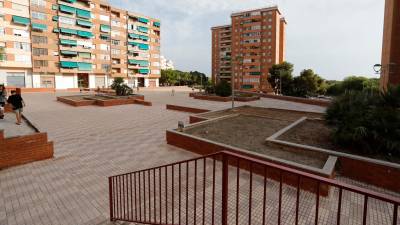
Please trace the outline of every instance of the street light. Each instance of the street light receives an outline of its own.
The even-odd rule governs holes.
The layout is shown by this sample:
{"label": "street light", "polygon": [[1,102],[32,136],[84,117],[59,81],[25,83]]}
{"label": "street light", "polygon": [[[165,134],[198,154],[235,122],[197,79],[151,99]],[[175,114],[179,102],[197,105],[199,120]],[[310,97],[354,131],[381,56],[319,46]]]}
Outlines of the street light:
{"label": "street light", "polygon": [[374,71],[378,74],[382,71],[382,65],[380,64],[375,64],[373,67]]}

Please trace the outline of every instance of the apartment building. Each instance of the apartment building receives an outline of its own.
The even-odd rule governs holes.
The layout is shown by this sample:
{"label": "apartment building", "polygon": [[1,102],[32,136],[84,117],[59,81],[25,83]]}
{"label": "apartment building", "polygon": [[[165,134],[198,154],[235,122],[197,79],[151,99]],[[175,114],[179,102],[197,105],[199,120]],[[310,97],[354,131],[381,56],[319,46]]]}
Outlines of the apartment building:
{"label": "apartment building", "polygon": [[45,88],[63,89],[109,87],[114,77],[123,77],[127,83],[133,86],[157,86],[160,75],[160,21],[143,15],[116,8],[103,1],[96,0],[0,0],[0,83],[12,87]]}
{"label": "apartment building", "polygon": [[383,36],[383,40],[381,66],[381,72],[380,85],[382,90],[386,90],[388,86],[393,86],[400,85],[400,2],[397,0],[385,0],[385,10]]}
{"label": "apartment building", "polygon": [[285,60],[285,34],[286,22],[279,10],[277,6],[258,9],[232,13],[230,25],[212,27],[212,78],[213,82],[217,83],[221,80],[226,80],[232,83],[232,77],[235,89],[254,91],[272,92],[272,88],[267,79],[269,70],[272,65],[280,63]]}

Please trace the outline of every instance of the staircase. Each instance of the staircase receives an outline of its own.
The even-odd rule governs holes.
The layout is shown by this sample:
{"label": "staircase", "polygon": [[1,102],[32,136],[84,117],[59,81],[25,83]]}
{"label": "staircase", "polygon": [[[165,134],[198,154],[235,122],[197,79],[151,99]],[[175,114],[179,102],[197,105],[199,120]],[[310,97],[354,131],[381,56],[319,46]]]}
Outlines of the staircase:
{"label": "staircase", "polygon": [[[315,224],[381,224],[396,225],[400,222],[399,213],[400,199],[393,196],[386,195],[303,172],[234,153],[228,152],[219,152],[214,154],[130,173],[109,177],[109,187],[110,217],[111,221],[121,221],[145,224],[168,225],[215,225],[225,225],[254,224],[261,225],[302,224],[306,225]],[[328,190],[328,195],[322,195],[322,190]]]}

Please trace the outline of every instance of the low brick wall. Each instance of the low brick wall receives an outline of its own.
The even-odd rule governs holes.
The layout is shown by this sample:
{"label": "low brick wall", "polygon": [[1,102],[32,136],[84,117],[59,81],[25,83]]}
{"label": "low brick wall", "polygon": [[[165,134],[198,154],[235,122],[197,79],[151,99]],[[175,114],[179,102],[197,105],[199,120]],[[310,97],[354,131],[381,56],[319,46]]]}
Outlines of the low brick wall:
{"label": "low brick wall", "polygon": [[19,93],[39,93],[54,92],[56,91],[55,88],[22,88],[10,87],[6,87],[6,90],[9,92],[11,92],[11,90],[15,90]]}
{"label": "low brick wall", "polygon": [[239,93],[243,93],[259,95],[260,97],[269,98],[280,100],[293,102],[314,105],[325,107],[329,106],[331,103],[331,101],[327,100],[310,99],[298,97],[288,96],[283,96],[271,94],[259,93],[243,91],[239,91]]}
{"label": "low brick wall", "polygon": [[365,161],[363,161],[346,157],[339,157],[339,170],[341,175],[348,177],[352,179],[367,183],[375,186],[398,192],[400,191],[400,169]]}
{"label": "low brick wall", "polygon": [[135,103],[135,99],[111,99],[107,100],[95,100],[95,104],[99,106],[106,107],[120,105],[130,104],[134,104]]}
{"label": "low brick wall", "polygon": [[152,106],[152,102],[146,101],[145,101],[142,99],[135,99],[133,104],[137,104],[145,106]]}
{"label": "low brick wall", "polygon": [[196,116],[191,115],[190,117],[189,115],[189,123],[191,124],[204,121],[209,120],[205,118],[201,118]]}
{"label": "low brick wall", "polygon": [[191,113],[200,113],[209,112],[210,110],[195,108],[182,106],[174,105],[167,104],[166,107],[166,109],[170,110],[174,110],[179,111]]}
{"label": "low brick wall", "polygon": [[107,107],[120,105],[131,104],[139,104],[149,106],[153,105],[152,104],[151,102],[144,101],[144,96],[134,96],[127,98],[112,99],[102,100],[98,100],[92,99],[94,100],[75,100],[69,99],[68,96],[64,96],[66,97],[60,96],[62,97],[57,97],[57,101],[59,101],[72,106],[77,107],[92,105],[97,105],[103,107]]}
{"label": "low brick wall", "polygon": [[23,164],[31,162],[36,161],[52,158],[54,153],[53,146],[53,142],[48,142],[46,133],[38,133],[30,135],[21,136],[17,137],[5,138],[3,131],[0,131],[0,169]]}
{"label": "low brick wall", "polygon": [[231,98],[229,97],[224,97],[209,95],[193,95],[193,97],[194,99],[205,100],[221,102],[227,102],[231,101]]}
{"label": "low brick wall", "polygon": [[[314,174],[328,178],[334,178],[335,174],[334,171],[329,175],[312,172],[305,169],[302,169],[295,166],[284,164],[280,164],[275,161],[272,161],[265,158],[252,154],[245,153],[229,147],[229,146],[221,144],[217,144],[196,138],[193,138],[187,135],[184,135],[178,132],[173,132],[167,129],[166,134],[166,139],[168,144],[202,155],[206,155],[222,151],[227,151],[236,153],[248,156],[268,162],[277,164],[302,171]],[[307,179],[302,179],[300,186],[302,189],[307,190],[314,193],[317,193],[317,182],[313,180]],[[290,174],[283,174],[282,181],[287,184],[293,186],[297,186],[297,176]],[[280,177],[279,171],[272,169],[268,172],[268,177],[275,180],[279,181]],[[325,185],[321,185],[319,190],[321,196],[329,196],[330,187]],[[240,167],[244,169],[248,169],[248,165],[240,165]],[[254,170],[254,172],[258,173],[262,175],[263,171]],[[231,165],[236,165],[234,161]]]}
{"label": "low brick wall", "polygon": [[68,104],[75,107],[86,106],[95,104],[96,101],[94,100],[87,100],[75,101],[67,98],[61,97],[57,97],[57,101],[64,102],[62,103]]}
{"label": "low brick wall", "polygon": [[260,96],[244,97],[237,96],[236,98],[235,96],[235,101],[244,102],[248,102],[253,101],[260,100]]}

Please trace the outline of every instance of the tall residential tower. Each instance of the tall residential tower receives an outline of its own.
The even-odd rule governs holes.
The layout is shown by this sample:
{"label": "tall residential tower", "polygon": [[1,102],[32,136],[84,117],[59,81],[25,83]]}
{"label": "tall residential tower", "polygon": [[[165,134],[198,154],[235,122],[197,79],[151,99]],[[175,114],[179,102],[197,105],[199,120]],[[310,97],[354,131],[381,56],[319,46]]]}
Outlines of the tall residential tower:
{"label": "tall residential tower", "polygon": [[224,79],[230,81],[234,78],[233,82],[236,89],[255,91],[272,92],[272,88],[267,80],[269,70],[272,65],[280,63],[285,60],[285,32],[286,22],[276,6],[265,8],[238,12],[231,14],[231,25],[212,27],[212,76],[213,82],[217,83]]}
{"label": "tall residential tower", "polygon": [[114,77],[122,77],[129,83],[141,86],[158,86],[158,79],[160,75],[160,21],[143,15],[112,7],[104,1],[96,0],[0,0],[0,84],[13,87],[46,88],[64,89],[77,88],[93,88],[109,86]]}

